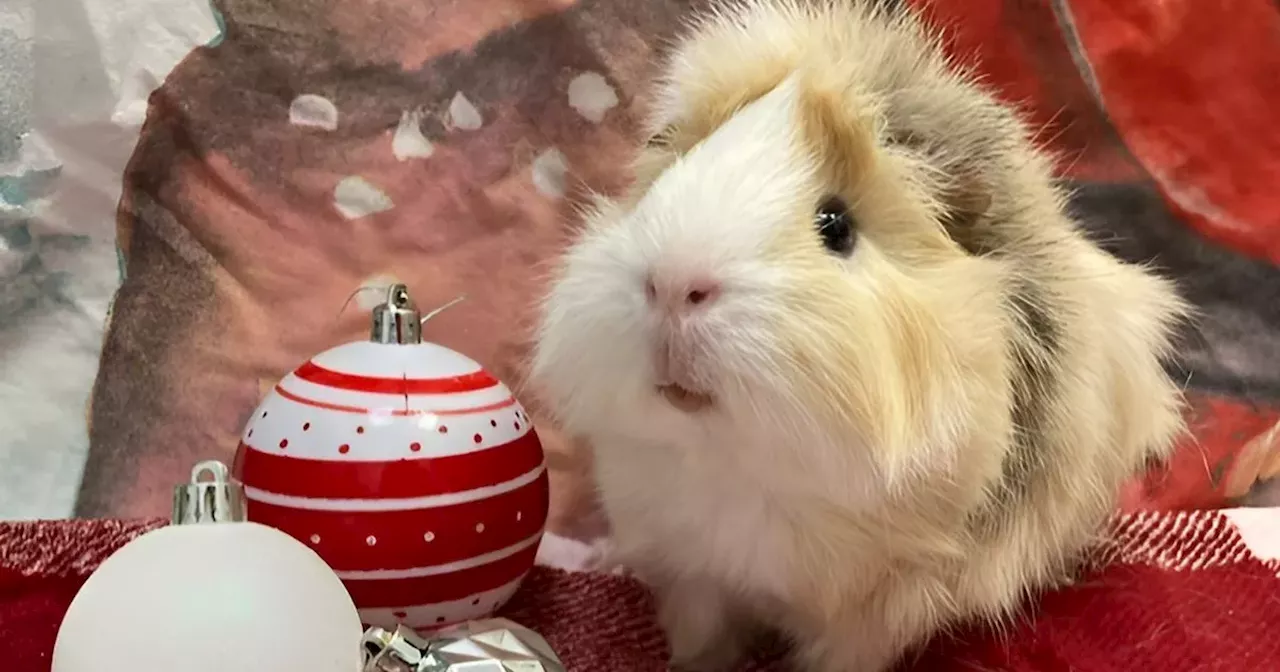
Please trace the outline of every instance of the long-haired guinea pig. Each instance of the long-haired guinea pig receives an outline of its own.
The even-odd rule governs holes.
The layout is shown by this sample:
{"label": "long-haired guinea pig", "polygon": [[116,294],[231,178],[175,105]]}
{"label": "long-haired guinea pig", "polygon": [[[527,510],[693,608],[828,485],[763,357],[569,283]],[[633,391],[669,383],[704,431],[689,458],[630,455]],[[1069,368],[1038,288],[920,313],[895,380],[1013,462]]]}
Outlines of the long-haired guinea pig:
{"label": "long-haired guinea pig", "polygon": [[879,10],[856,2],[757,1],[721,7],[699,18],[675,48],[661,78],[632,190],[615,200],[599,198],[559,265],[543,309],[530,373],[562,428],[593,445],[598,486],[618,559],[653,586],[675,666],[694,669],[726,668],[756,625],[780,631],[795,642],[799,668],[827,672],[880,672],[939,629],[966,619],[1003,619],[1028,593],[1064,580],[1111,513],[1119,486],[1153,456],[1164,454],[1182,430],[1181,396],[1162,366],[1186,307],[1169,284],[1145,268],[1120,262],[1090,242],[1064,212],[1065,197],[1024,122],[945,58],[934,35],[906,10]]}

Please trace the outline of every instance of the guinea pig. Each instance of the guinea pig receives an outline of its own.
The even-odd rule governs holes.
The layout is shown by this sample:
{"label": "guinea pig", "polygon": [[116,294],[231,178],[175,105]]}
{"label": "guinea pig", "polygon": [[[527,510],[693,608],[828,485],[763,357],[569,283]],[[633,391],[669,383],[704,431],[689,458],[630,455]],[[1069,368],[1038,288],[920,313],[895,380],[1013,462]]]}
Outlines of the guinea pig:
{"label": "guinea pig", "polygon": [[1067,580],[1105,527],[1122,482],[1168,451],[1184,429],[1180,389],[1165,372],[1176,330],[1190,313],[1173,286],[1148,268],[1113,259],[1085,236],[1065,211],[1066,195],[1054,177],[1054,158],[1038,147],[1026,122],[942,53],[937,35],[912,12],[845,1],[758,0],[718,7],[694,20],[663,65],[631,189],[586,205],[582,229],[558,261],[538,320],[530,379],[559,426],[594,447],[594,471],[616,558],[652,587],[675,667],[715,671],[731,666],[759,627],[780,631],[794,642],[797,668],[822,672],[881,672],[940,630],[963,621],[1003,622],[1028,595]]}

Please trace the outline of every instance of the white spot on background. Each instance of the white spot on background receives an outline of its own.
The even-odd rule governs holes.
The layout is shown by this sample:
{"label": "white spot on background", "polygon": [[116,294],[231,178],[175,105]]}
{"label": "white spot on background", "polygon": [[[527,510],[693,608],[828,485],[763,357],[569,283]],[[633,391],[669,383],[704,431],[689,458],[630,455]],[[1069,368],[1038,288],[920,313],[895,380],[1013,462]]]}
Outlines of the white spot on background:
{"label": "white spot on background", "polygon": [[338,124],[339,114],[335,105],[325,97],[312,94],[303,94],[293,100],[289,109],[290,123],[300,126],[320,128],[330,131],[336,130]]}
{"label": "white spot on background", "polygon": [[450,123],[452,127],[464,130],[476,130],[482,127],[483,120],[479,110],[459,91],[451,101],[448,111]]}
{"label": "white spot on background", "polygon": [[413,158],[427,158],[433,154],[434,148],[431,142],[421,132],[422,111],[418,110],[404,112],[394,134],[392,144],[393,153],[398,160],[403,161]]}
{"label": "white spot on background", "polygon": [[334,192],[335,206],[346,219],[354,219],[391,209],[395,205],[386,194],[360,176],[350,176],[341,180],[337,185]]}
{"label": "white spot on background", "polygon": [[564,155],[558,150],[553,147],[540,153],[534,160],[531,167],[533,184],[538,191],[545,195],[553,197],[561,197],[565,194],[568,168]]}
{"label": "white spot on background", "polygon": [[568,92],[569,104],[585,118],[594,123],[601,123],[609,110],[617,106],[619,102],[617,94],[602,75],[594,72],[585,72],[575,77],[568,86]]}
{"label": "white spot on background", "polygon": [[371,310],[376,306],[385,302],[387,288],[401,281],[393,275],[387,274],[378,274],[367,279],[360,284],[361,290],[357,292],[355,302],[361,309],[367,311]]}

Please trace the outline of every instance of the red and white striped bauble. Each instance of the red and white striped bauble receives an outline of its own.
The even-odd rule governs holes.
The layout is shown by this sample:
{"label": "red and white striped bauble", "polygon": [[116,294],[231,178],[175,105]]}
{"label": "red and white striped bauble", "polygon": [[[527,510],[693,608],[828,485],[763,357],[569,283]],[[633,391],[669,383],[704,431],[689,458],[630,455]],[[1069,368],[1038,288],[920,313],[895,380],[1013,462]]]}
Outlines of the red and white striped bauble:
{"label": "red and white striped bauble", "polygon": [[527,415],[508,388],[468,357],[433,343],[352,342],[321,353],[284,378],[262,401],[244,430],[233,470],[246,487],[248,519],[280,529],[314,549],[336,572],[348,589],[366,624],[388,627],[398,623],[421,629],[489,616],[511,597],[533,564],[548,513],[548,483],[542,448]]}

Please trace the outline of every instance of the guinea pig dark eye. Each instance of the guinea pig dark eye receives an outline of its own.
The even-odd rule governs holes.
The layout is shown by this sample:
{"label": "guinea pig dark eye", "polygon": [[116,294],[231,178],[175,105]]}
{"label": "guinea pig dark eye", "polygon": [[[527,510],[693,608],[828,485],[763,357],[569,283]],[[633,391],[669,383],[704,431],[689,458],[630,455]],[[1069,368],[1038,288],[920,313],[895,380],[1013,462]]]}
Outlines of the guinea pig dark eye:
{"label": "guinea pig dark eye", "polygon": [[856,224],[847,204],[841,198],[832,196],[826,199],[818,208],[815,215],[814,224],[820,236],[824,246],[833,253],[847,257],[853,252],[856,236]]}

